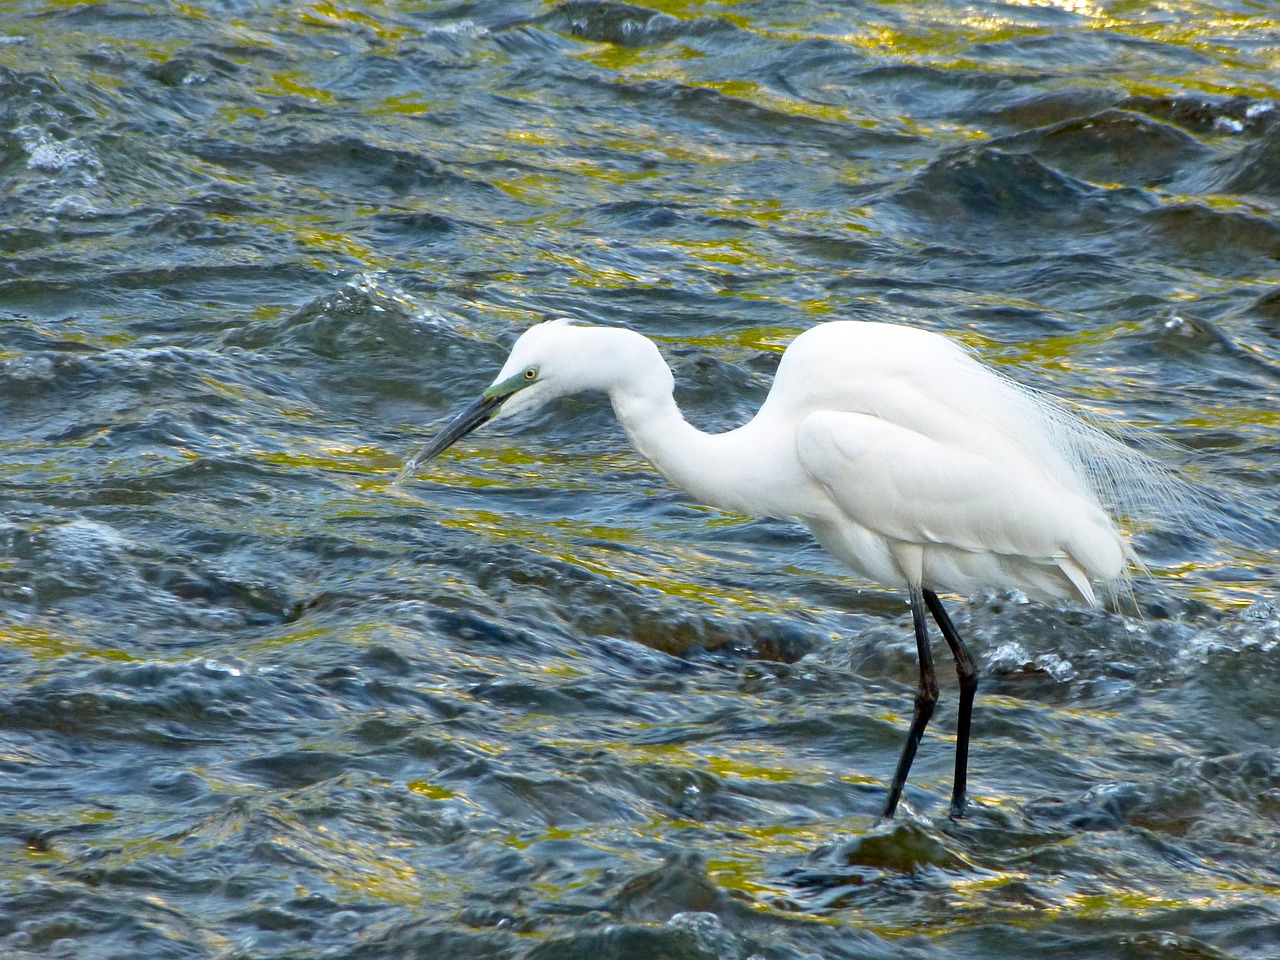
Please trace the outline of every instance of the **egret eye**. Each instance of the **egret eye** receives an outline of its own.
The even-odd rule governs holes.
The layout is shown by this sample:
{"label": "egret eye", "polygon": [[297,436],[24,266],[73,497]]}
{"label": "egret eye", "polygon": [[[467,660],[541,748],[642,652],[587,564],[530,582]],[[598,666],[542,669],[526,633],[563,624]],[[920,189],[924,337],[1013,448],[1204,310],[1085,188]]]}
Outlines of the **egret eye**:
{"label": "egret eye", "polygon": [[524,375],[524,379],[531,381],[536,378],[537,374],[537,369],[532,367],[525,370]]}

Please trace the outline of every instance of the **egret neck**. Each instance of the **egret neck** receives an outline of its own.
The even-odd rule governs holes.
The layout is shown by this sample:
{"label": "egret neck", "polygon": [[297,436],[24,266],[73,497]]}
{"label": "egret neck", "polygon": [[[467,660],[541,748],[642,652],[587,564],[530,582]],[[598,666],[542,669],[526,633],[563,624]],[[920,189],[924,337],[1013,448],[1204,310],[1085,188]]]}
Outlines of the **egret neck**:
{"label": "egret neck", "polygon": [[701,502],[726,511],[755,516],[802,516],[807,512],[799,500],[813,485],[801,471],[787,468],[795,462],[794,451],[770,450],[785,434],[762,429],[759,415],[744,426],[719,434],[705,433],[688,422],[674,399],[674,378],[668,365],[652,341],[630,331],[616,328],[582,327],[574,331],[584,344],[583,353],[598,357],[599,388],[608,394],[617,418],[633,447],[665,478]]}

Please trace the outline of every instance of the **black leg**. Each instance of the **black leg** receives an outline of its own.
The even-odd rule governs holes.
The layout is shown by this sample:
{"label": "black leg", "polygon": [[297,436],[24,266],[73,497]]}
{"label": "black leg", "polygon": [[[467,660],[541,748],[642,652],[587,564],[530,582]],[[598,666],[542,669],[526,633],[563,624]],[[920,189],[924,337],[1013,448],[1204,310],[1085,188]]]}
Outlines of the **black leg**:
{"label": "black leg", "polygon": [[883,815],[884,819],[892,818],[898,804],[911,766],[925,729],[931,717],[938,698],[938,689],[929,642],[923,597],[920,588],[912,588],[910,598],[920,671],[919,687],[915,700],[913,719],[891,786]]}
{"label": "black leg", "polygon": [[960,691],[954,783],[950,814],[954,818],[962,817],[966,806],[967,768],[972,708],[978,684],[977,668],[972,657],[938,597],[932,590],[922,590],[923,598],[955,657]]}

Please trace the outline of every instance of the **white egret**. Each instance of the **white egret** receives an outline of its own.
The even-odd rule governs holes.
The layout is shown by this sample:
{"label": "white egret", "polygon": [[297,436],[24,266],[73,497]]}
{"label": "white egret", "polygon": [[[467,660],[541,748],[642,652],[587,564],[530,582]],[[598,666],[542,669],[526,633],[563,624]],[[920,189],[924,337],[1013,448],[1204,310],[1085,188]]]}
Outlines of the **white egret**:
{"label": "white egret", "polygon": [[705,434],[687,423],[673,399],[674,376],[652,340],[627,329],[586,325],[560,319],[537,325],[521,335],[491,386],[406,465],[400,480],[486,422],[539,407],[555,397],[587,391],[606,393],[632,445],[666,478],[708,505],[743,514],[796,518],[806,525],[823,547],[862,577],[908,593],[919,660],[919,682],[909,734],[889,789],[883,816],[892,817],[938,693],[925,616],[931,614],[955,657],[960,690],[952,817],[965,812],[970,717],[978,681],[976,665],[937,594],[941,592],[969,595],[984,588],[1017,589],[1035,599],[1097,605],[1093,581],[1112,591],[1138,559],[1108,508],[1128,508],[1163,495],[1161,471],[1153,463],[1042,395],[993,373],[946,336],[898,325],[847,321],[824,323],[801,334],[786,348],[767,399],[750,423],[722,434]]}

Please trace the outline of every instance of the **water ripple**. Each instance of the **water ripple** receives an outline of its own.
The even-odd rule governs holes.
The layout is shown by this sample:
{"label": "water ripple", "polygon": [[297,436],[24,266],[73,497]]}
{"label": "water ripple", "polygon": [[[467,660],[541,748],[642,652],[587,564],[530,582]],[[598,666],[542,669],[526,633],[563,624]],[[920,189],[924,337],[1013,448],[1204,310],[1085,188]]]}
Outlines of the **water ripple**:
{"label": "water ripple", "polygon": [[[1280,792],[1277,686],[1277,304],[1275,17],[1248,3],[1153,11],[1116,5],[644,3],[77,5],[22,0],[0,24],[0,618],[0,839],[0,951],[4,956],[690,958],[1132,956],[1265,958],[1280,935],[1275,841]],[[604,403],[568,400],[523,432],[481,433],[407,487],[391,481],[423,437],[486,386],[517,333],[540,318],[562,315],[635,327],[660,341],[694,423],[724,430],[755,412],[788,339],[825,318],[894,320],[954,335],[1004,371],[1085,406],[1207,489],[1197,513],[1134,534],[1152,572],[1115,611],[1077,611],[998,594],[950,601],[982,667],[967,819],[945,819],[956,705],[950,669],[898,821],[876,823],[916,689],[915,653],[903,598],[851,580],[792,523],[731,517],[689,503],[631,452]]]}

